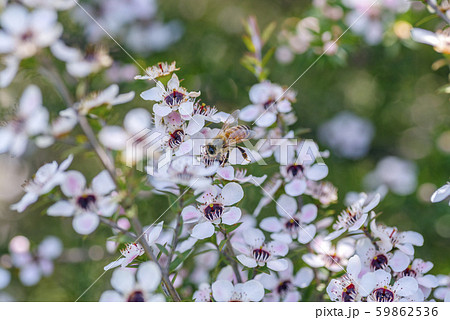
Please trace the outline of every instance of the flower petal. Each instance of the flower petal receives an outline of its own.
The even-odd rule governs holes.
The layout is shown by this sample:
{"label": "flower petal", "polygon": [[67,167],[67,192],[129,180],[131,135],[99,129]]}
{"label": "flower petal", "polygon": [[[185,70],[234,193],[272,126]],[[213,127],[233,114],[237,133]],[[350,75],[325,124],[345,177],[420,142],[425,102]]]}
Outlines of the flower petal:
{"label": "flower petal", "polygon": [[288,267],[288,263],[286,259],[280,259],[276,260],[272,260],[267,262],[267,267],[275,271],[283,271],[287,269]]}
{"label": "flower petal", "polygon": [[195,207],[191,205],[184,208],[181,213],[183,219],[185,223],[189,223],[198,221],[198,220],[201,216],[201,214],[199,210]]}
{"label": "flower petal", "polygon": [[51,206],[47,209],[47,214],[50,216],[62,216],[67,217],[72,216],[75,210],[74,206],[69,202],[64,200],[60,200]]}
{"label": "flower petal", "polygon": [[270,217],[263,219],[260,224],[260,228],[266,231],[271,232],[280,232],[283,226],[279,219],[275,217]]}
{"label": "flower petal", "polygon": [[144,290],[149,291],[153,291],[158,287],[161,280],[161,272],[159,268],[155,262],[151,261],[146,261],[148,262],[141,263],[139,267],[136,275],[138,283]]}
{"label": "flower petal", "polygon": [[98,215],[91,213],[83,213],[75,216],[72,222],[73,227],[76,232],[80,234],[85,235],[92,233],[98,226],[100,221]]}
{"label": "flower petal", "polygon": [[247,256],[243,254],[241,254],[236,257],[239,262],[243,265],[247,267],[252,268],[256,267],[257,265],[256,261],[254,259]]}
{"label": "flower petal", "polygon": [[285,190],[288,195],[295,197],[303,194],[306,190],[307,185],[305,180],[301,179],[295,179],[285,185]]}
{"label": "flower petal", "polygon": [[111,282],[112,287],[117,291],[122,293],[126,293],[130,292],[134,289],[135,285],[135,278],[131,270],[125,269],[116,269],[113,273],[112,275]]}
{"label": "flower petal", "polygon": [[64,179],[61,185],[61,189],[64,194],[65,195],[69,197],[74,197],[72,196],[80,195],[85,187],[86,183],[85,177],[81,173],[77,171],[72,170],[66,172]]}
{"label": "flower petal", "polygon": [[95,192],[100,195],[106,195],[108,194],[115,189],[115,185],[113,180],[110,175],[106,170],[102,170],[98,175],[93,178],[92,183],[92,187],[94,191]]}
{"label": "flower petal", "polygon": [[219,280],[215,282],[214,282],[211,287],[213,296],[215,301],[221,302],[225,302],[230,301],[231,298],[234,290],[234,286],[233,285],[230,281],[226,280]]}
{"label": "flower petal", "polygon": [[223,198],[223,203],[225,206],[229,206],[234,204],[238,202],[243,198],[244,194],[242,187],[237,183],[236,182],[233,182],[226,184],[223,188],[221,192],[222,200]]}
{"label": "flower petal", "polygon": [[241,209],[236,207],[233,207],[223,214],[221,219],[224,224],[228,225],[232,225],[238,222],[241,217]]}
{"label": "flower petal", "polygon": [[192,237],[199,239],[205,239],[211,237],[214,233],[214,227],[212,223],[208,221],[205,222],[201,223],[200,223],[196,225],[193,229],[192,233]]}

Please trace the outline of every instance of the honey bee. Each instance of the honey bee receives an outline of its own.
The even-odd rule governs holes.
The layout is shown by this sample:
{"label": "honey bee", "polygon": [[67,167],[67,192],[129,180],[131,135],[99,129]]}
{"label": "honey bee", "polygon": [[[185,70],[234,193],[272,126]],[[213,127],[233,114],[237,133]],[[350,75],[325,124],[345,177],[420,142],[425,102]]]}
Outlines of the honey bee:
{"label": "honey bee", "polygon": [[236,148],[240,151],[245,160],[250,161],[245,149],[236,144],[249,140],[254,136],[254,132],[248,126],[242,125],[238,125],[239,110],[235,110],[228,118],[225,122],[218,135],[205,145],[203,146],[202,159],[206,165],[211,165],[217,160],[222,167],[228,162],[231,151]]}

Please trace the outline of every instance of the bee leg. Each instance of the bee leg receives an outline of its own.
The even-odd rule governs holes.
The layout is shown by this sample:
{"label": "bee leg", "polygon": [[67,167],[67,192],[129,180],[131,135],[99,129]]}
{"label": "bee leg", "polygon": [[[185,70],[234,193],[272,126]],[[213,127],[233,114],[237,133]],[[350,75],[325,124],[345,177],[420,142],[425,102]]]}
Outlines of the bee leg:
{"label": "bee leg", "polygon": [[237,146],[237,148],[241,153],[244,159],[249,162],[251,161],[246,152],[245,149],[239,146]]}
{"label": "bee leg", "polygon": [[228,150],[224,156],[222,156],[222,159],[220,161],[221,166],[224,167],[227,162],[228,162],[230,153]]}

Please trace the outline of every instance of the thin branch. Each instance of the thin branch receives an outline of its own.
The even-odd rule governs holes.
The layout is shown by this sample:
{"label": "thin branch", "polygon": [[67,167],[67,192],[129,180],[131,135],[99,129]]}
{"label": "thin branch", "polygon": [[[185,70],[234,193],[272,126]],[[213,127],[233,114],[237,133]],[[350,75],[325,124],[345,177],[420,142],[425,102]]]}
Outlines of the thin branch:
{"label": "thin branch", "polygon": [[136,216],[131,219],[133,227],[140,236],[137,239],[144,249],[146,253],[148,258],[156,263],[160,269],[162,277],[162,281],[165,287],[172,298],[176,303],[181,301],[180,297],[177,292],[169,278],[167,271],[163,268],[162,268],[154,254],[152,249],[147,242],[144,237],[142,237],[143,233],[143,229],[140,222]]}
{"label": "thin branch", "polygon": [[445,15],[440,9],[433,1],[425,0],[424,0],[435,12],[438,16],[448,24],[450,25],[450,18]]}
{"label": "thin branch", "polygon": [[113,229],[115,229],[128,236],[134,239],[138,237],[133,233],[118,226],[115,222],[104,217],[100,216],[100,220],[103,224],[107,225]]}
{"label": "thin branch", "polygon": [[[169,270],[171,262],[177,246],[178,244],[180,231],[182,226],[182,217],[181,212],[178,214],[176,226],[175,228],[173,237],[171,245],[171,249],[169,253],[167,266],[167,270]],[[180,203],[182,203],[182,199],[180,199]]]}

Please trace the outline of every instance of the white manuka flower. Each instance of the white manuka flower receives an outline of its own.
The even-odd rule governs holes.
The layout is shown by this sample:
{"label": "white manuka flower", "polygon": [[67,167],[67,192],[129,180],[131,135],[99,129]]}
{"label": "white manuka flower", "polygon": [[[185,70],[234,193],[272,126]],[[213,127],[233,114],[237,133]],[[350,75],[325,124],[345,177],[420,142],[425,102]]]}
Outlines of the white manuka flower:
{"label": "white manuka flower", "polygon": [[0,24],[3,29],[0,32],[0,53],[10,53],[19,59],[24,59],[35,55],[40,48],[48,47],[58,39],[62,32],[62,26],[57,21],[57,15],[55,11],[47,9],[38,9],[30,12],[23,6],[16,4],[11,4],[6,7],[0,18]]}
{"label": "white manuka flower", "polygon": [[295,302],[300,301],[301,295],[297,289],[298,288],[305,288],[309,286],[314,277],[313,270],[305,266],[299,270],[295,276],[294,273],[292,261],[288,260],[288,267],[285,271],[281,271],[277,273],[273,272],[269,274],[261,273],[254,278],[263,284],[264,288],[271,291],[271,293],[267,294],[264,299],[265,302]]}
{"label": "white manuka flower", "polygon": [[209,188],[196,200],[200,203],[197,208],[193,206],[185,207],[181,213],[185,223],[197,223],[193,229],[192,233],[192,237],[199,239],[203,239],[211,237],[214,233],[215,225],[222,223],[228,225],[232,225],[238,222],[241,216],[241,212],[240,208],[233,206],[243,198],[244,194],[242,187],[238,184],[233,182],[227,184],[222,188],[216,185]]}
{"label": "white manuka flower", "polygon": [[48,163],[39,168],[31,181],[27,181],[24,187],[26,193],[18,203],[11,205],[11,209],[19,212],[23,212],[28,206],[36,202],[39,196],[46,194],[63,181],[64,177],[65,171],[70,165],[73,159],[73,155],[69,155],[69,157],[65,160],[58,166],[57,162]]}
{"label": "white manuka flower", "polygon": [[157,64],[146,69],[145,70],[145,74],[144,76],[138,75],[133,78],[136,80],[150,80],[169,75],[173,73],[174,72],[179,70],[179,68],[176,68],[176,63],[174,60],[170,65],[166,62],[160,62]]}
{"label": "white manuka flower", "polygon": [[359,256],[356,255],[349,259],[346,274],[338,279],[332,279],[326,289],[327,293],[332,301],[347,302],[352,302],[361,301],[361,298],[370,294],[375,287],[376,283],[376,278],[374,273],[366,273],[360,278],[359,276],[361,272],[361,262]]}
{"label": "white manuka flower", "polygon": [[418,28],[413,28],[411,31],[411,37],[414,41],[426,44],[433,46],[434,50],[440,53],[450,54],[450,34],[448,29],[441,31],[434,32]]}
{"label": "white manuka flower", "polygon": [[416,294],[418,290],[418,285],[416,280],[412,277],[408,276],[401,278],[395,282],[392,286],[390,285],[391,279],[391,274],[383,270],[378,270],[374,272],[376,279],[376,284],[372,292],[367,296],[367,301],[372,302],[394,302],[411,301],[410,297]]}
{"label": "white manuka flower", "polygon": [[400,272],[396,274],[397,278],[400,278],[408,276],[412,277],[416,279],[422,292],[424,297],[428,297],[431,292],[432,288],[438,287],[438,279],[436,276],[429,274],[425,274],[433,268],[433,263],[424,261],[421,259],[415,259],[407,268]]}
{"label": "white manuka flower", "polygon": [[198,97],[201,93],[197,92],[187,92],[186,88],[180,87],[179,79],[176,74],[173,74],[167,85],[167,90],[165,89],[163,84],[158,81],[156,86],[148,90],[141,93],[141,97],[145,100],[150,100],[160,102],[153,105],[153,110],[156,115],[163,117],[174,111],[178,110],[182,116],[186,116],[188,118],[192,115],[194,108],[194,104],[192,98]]}
{"label": "white manuka flower", "polygon": [[404,270],[408,266],[410,262],[410,258],[405,254],[399,250],[397,250],[393,253],[389,252],[382,247],[379,247],[378,250],[369,238],[363,238],[357,241],[356,252],[360,257],[366,269],[371,271],[375,271],[381,269],[385,270],[389,270],[388,267],[389,267],[395,272],[400,272]]}
{"label": "white manuka flower", "polygon": [[438,275],[437,277],[438,283],[438,287],[435,289],[433,294],[436,299],[442,300],[445,302],[450,302],[450,276],[446,275]]}
{"label": "white manuka flower", "polygon": [[45,8],[59,10],[64,11],[62,10],[67,10],[75,6],[76,2],[72,0],[22,0],[20,1],[26,5],[26,6],[34,8]]}
{"label": "white manuka flower", "polygon": [[9,271],[1,267],[0,268],[0,290],[4,289],[5,288],[9,285],[11,279],[11,275]]}
{"label": "white manuka flower", "polygon": [[63,250],[63,245],[59,238],[52,236],[47,236],[39,245],[36,251],[32,252],[29,247],[30,245],[28,239],[22,236],[16,236],[11,241],[9,246],[12,260],[14,266],[20,269],[19,276],[20,281],[26,286],[32,286],[38,283],[43,276],[50,276],[53,272],[54,266],[53,261],[61,255]]}
{"label": "white manuka flower", "polygon": [[74,106],[82,116],[88,114],[90,110],[102,106],[112,107],[113,106],[126,103],[134,99],[135,94],[133,91],[123,94],[119,94],[119,87],[116,83],[103,90],[104,91],[94,92],[90,94],[79,102],[74,105]]}
{"label": "white manuka flower", "polygon": [[0,72],[0,88],[4,88],[10,85],[18,71],[20,63],[20,59],[11,54],[10,55],[4,56],[0,58],[1,65],[4,65],[4,67]]}
{"label": "white manuka flower", "polygon": [[[138,243],[128,243],[125,248],[120,251],[123,257],[117,259],[104,267],[104,270],[108,270],[120,266],[123,268],[128,266],[133,260],[145,253],[144,248]],[[161,233],[163,226],[164,221],[154,226],[144,227],[144,233],[143,237],[147,242],[153,249],[158,249],[155,245],[156,241],[159,237]]]}
{"label": "white manuka flower", "polygon": [[305,189],[305,194],[310,196],[315,199],[319,200],[322,205],[327,206],[332,203],[336,202],[338,198],[337,195],[337,189],[332,183],[325,181],[324,182],[308,181],[306,191]]}
{"label": "white manuka flower", "polygon": [[212,291],[212,295],[215,301],[220,302],[257,302],[262,300],[264,296],[264,289],[263,285],[259,282],[255,280],[251,280],[244,283],[240,283],[233,285],[231,281],[223,280],[219,280],[214,282],[211,287]]}
{"label": "white manuka flower", "polygon": [[103,69],[111,66],[113,62],[112,58],[108,54],[106,50],[102,47],[88,47],[85,53],[78,49],[66,46],[63,41],[58,41],[51,46],[51,51],[56,58],[62,61],[66,62],[66,68],[68,73],[74,77],[83,78],[91,74],[97,73]]}
{"label": "white manuka flower", "polygon": [[397,248],[405,254],[408,255],[414,255],[414,246],[422,246],[424,242],[424,239],[422,235],[416,232],[412,231],[407,231],[401,232],[395,227],[390,227],[382,225],[377,225],[374,218],[371,223],[371,231],[375,237],[381,239],[376,242],[379,247],[384,249],[386,252],[391,250],[393,247]]}
{"label": "white manuka flower", "polygon": [[114,271],[111,280],[111,284],[114,290],[108,290],[102,293],[100,298],[100,302],[164,302],[165,300],[163,295],[154,293],[161,281],[161,272],[157,264],[151,261],[148,261],[141,264],[137,270],[136,276],[134,270],[128,269],[118,269]]}
{"label": "white manuka flower", "polygon": [[271,217],[266,218],[261,221],[260,226],[264,231],[272,232],[271,237],[275,240],[281,241],[290,244],[293,239],[297,239],[299,242],[304,244],[309,242],[314,238],[316,231],[314,224],[309,224],[317,217],[317,207],[313,204],[305,204],[298,213],[298,208],[297,201],[293,198],[283,194],[277,201],[277,211],[281,218]]}
{"label": "white manuka flower", "polygon": [[[127,163],[135,163],[147,157],[147,153],[145,149],[150,149],[151,143],[156,144],[156,137],[150,134],[150,130],[152,127],[152,123],[151,114],[146,110],[142,108],[137,108],[129,111],[126,115],[123,122],[123,128],[119,126],[104,126],[99,133],[99,139],[102,144],[108,148],[113,150],[124,151],[122,158],[123,161]],[[133,148],[127,148],[127,145],[133,144]],[[136,150],[139,148],[143,150]]]}
{"label": "white manuka flower", "polygon": [[348,259],[355,253],[355,241],[351,238],[344,238],[338,242],[335,246],[329,241],[324,240],[323,236],[317,236],[310,244],[315,253],[307,253],[302,256],[303,260],[310,266],[314,268],[326,267],[329,270],[335,272],[343,271],[343,267],[347,265]]}
{"label": "white manuka flower", "polygon": [[[281,156],[277,161],[281,163],[280,170],[285,182],[285,192],[289,195],[294,197],[303,194],[306,190],[308,181],[320,181],[328,175],[328,168],[325,163],[315,162],[325,154],[320,152],[317,145],[315,143],[308,146],[306,142],[301,142],[294,148],[288,148],[286,154]],[[286,159],[282,159],[285,155]]]}
{"label": "white manuka flower", "polygon": [[295,93],[291,91],[287,91],[277,84],[273,84],[268,81],[267,81],[253,85],[249,92],[250,100],[252,104],[245,107],[239,114],[240,119],[247,122],[255,121],[256,125],[262,127],[268,127],[276,122],[278,113],[289,113],[292,109],[291,103],[295,101]]}
{"label": "white manuka flower", "polygon": [[20,156],[25,152],[29,137],[30,138],[42,134],[47,131],[49,114],[47,110],[42,104],[42,95],[40,89],[34,85],[30,85],[24,91],[20,100],[18,111],[14,118],[8,122],[5,127],[0,128],[0,153],[8,152],[14,156]]}
{"label": "white manuka flower", "polygon": [[288,261],[285,259],[280,257],[286,256],[288,252],[288,245],[282,242],[274,241],[265,244],[265,237],[262,231],[258,229],[250,228],[243,235],[245,244],[235,241],[233,243],[233,247],[241,253],[237,258],[244,266],[251,268],[267,265],[268,268],[277,271],[285,271],[288,267]]}
{"label": "white manuka flower", "polygon": [[368,217],[368,213],[377,206],[380,200],[380,196],[377,192],[371,199],[365,193],[361,193],[359,200],[357,201],[349,207],[342,211],[336,222],[333,226],[334,232],[330,233],[325,239],[330,240],[336,239],[338,237],[346,231],[355,231],[359,229],[366,221]]}
{"label": "white manuka flower", "polygon": [[[435,203],[438,202],[448,199],[450,200],[450,182],[446,182],[448,183],[444,185],[435,191],[431,197],[431,202]],[[449,200],[449,204],[450,206],[450,202]]]}
{"label": "white manuka flower", "polygon": [[65,174],[65,178],[61,184],[61,189],[64,195],[71,199],[65,200],[60,200],[48,208],[47,214],[51,216],[59,216],[68,217],[73,216],[73,227],[76,232],[83,235],[92,233],[97,227],[100,221],[99,216],[111,217],[117,209],[117,203],[113,198],[111,193],[115,188],[115,184],[105,169],[97,175],[92,181],[91,188],[86,188],[86,181],[84,176],[78,171],[69,171]]}
{"label": "white manuka flower", "polygon": [[211,300],[212,294],[212,290],[210,284],[206,283],[202,283],[201,285],[200,283],[198,290],[194,292],[193,296],[193,300],[196,302],[212,302],[212,298]]}

